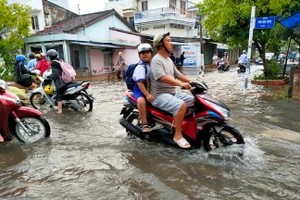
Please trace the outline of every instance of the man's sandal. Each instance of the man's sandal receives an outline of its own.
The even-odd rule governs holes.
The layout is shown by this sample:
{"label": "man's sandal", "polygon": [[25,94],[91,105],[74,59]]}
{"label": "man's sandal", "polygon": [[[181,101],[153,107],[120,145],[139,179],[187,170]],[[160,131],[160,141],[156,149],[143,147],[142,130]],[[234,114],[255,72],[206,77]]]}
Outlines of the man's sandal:
{"label": "man's sandal", "polygon": [[142,128],[142,132],[150,132],[150,128],[148,124],[143,124]]}

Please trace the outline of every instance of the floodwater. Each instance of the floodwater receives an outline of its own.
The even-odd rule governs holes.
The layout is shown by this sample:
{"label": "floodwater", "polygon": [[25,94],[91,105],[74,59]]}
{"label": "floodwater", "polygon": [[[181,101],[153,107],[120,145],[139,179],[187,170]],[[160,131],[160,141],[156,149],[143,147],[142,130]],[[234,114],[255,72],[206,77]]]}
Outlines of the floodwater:
{"label": "floodwater", "polygon": [[[21,144],[15,139],[11,142],[0,145],[0,199],[73,199],[116,199],[120,200],[139,199],[151,200],[155,199],[184,199],[237,199],[242,200],[300,199],[300,119],[300,113],[299,98],[285,99],[287,86],[260,86],[249,84],[246,93],[244,93],[244,74],[237,74],[233,67],[229,72],[211,72],[204,75],[203,79],[208,85],[211,93],[224,101],[231,109],[231,124],[237,127],[245,138],[244,152],[243,156],[238,155],[236,146],[217,150],[207,153],[203,149],[186,151],[163,144],[159,144],[126,137],[125,131],[118,122],[122,105],[125,101],[123,95],[125,84],[120,82],[113,84],[105,82],[92,82],[91,91],[96,98],[93,112],[84,114],[66,110],[63,115],[56,115],[56,111],[50,109],[43,111],[50,124],[52,130],[51,137],[33,144]],[[256,72],[252,68],[250,77]]]}

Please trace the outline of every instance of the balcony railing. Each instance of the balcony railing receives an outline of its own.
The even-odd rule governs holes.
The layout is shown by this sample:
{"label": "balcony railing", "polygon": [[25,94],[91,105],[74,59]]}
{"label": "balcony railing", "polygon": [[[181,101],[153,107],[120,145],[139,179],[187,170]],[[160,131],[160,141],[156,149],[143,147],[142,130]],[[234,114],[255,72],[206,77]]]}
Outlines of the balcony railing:
{"label": "balcony railing", "polygon": [[168,8],[161,8],[157,9],[154,9],[145,11],[137,12],[135,14],[135,25],[138,26],[143,26],[151,24],[158,23],[162,24],[171,23],[180,24],[188,26],[193,26],[195,25],[196,17],[196,13],[178,9]]}

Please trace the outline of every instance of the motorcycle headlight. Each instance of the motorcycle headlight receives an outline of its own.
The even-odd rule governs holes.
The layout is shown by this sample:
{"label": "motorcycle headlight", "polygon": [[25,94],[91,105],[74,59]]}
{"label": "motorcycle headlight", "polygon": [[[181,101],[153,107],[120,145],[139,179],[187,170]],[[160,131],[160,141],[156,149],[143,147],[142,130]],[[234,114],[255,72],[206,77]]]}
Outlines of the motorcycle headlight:
{"label": "motorcycle headlight", "polygon": [[221,107],[218,105],[208,101],[205,101],[209,104],[215,109],[222,114],[225,119],[225,120],[229,120],[230,118],[230,111],[222,107]]}

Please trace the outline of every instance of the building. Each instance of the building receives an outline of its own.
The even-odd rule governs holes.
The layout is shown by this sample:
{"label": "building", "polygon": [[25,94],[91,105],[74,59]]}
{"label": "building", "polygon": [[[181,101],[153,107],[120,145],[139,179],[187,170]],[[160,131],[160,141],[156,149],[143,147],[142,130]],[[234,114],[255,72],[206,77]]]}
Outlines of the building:
{"label": "building", "polygon": [[[74,16],[75,13],[71,13],[73,12],[64,9],[69,7],[69,5],[68,0],[8,0],[8,4],[18,3],[20,4],[24,4],[29,6],[32,8],[29,12],[32,18],[31,17],[32,24],[30,28],[30,31],[32,34],[38,31],[43,30],[47,27],[50,27],[51,25],[68,17]],[[51,5],[55,4],[56,6],[55,7],[51,6]]]}
{"label": "building", "polygon": [[196,68],[195,71],[198,71],[200,66],[213,63],[211,58],[217,50],[217,43],[209,43],[210,39],[205,36],[205,29],[202,30],[203,46],[202,52],[206,52],[202,58],[200,46],[200,30],[199,21],[200,17],[198,16],[199,10],[196,4],[200,0],[187,1],[189,0],[167,0],[163,1],[159,0],[144,0],[140,1],[134,0],[109,0],[109,2],[105,4],[105,9],[115,8],[130,24],[136,28],[136,30],[142,34],[153,35],[160,32],[164,32],[168,31],[171,32],[172,39],[175,40],[174,45],[174,53],[175,57],[179,57],[182,52],[188,49],[193,49],[193,52],[185,52],[190,54],[194,57],[186,58],[184,65],[185,68]]}

